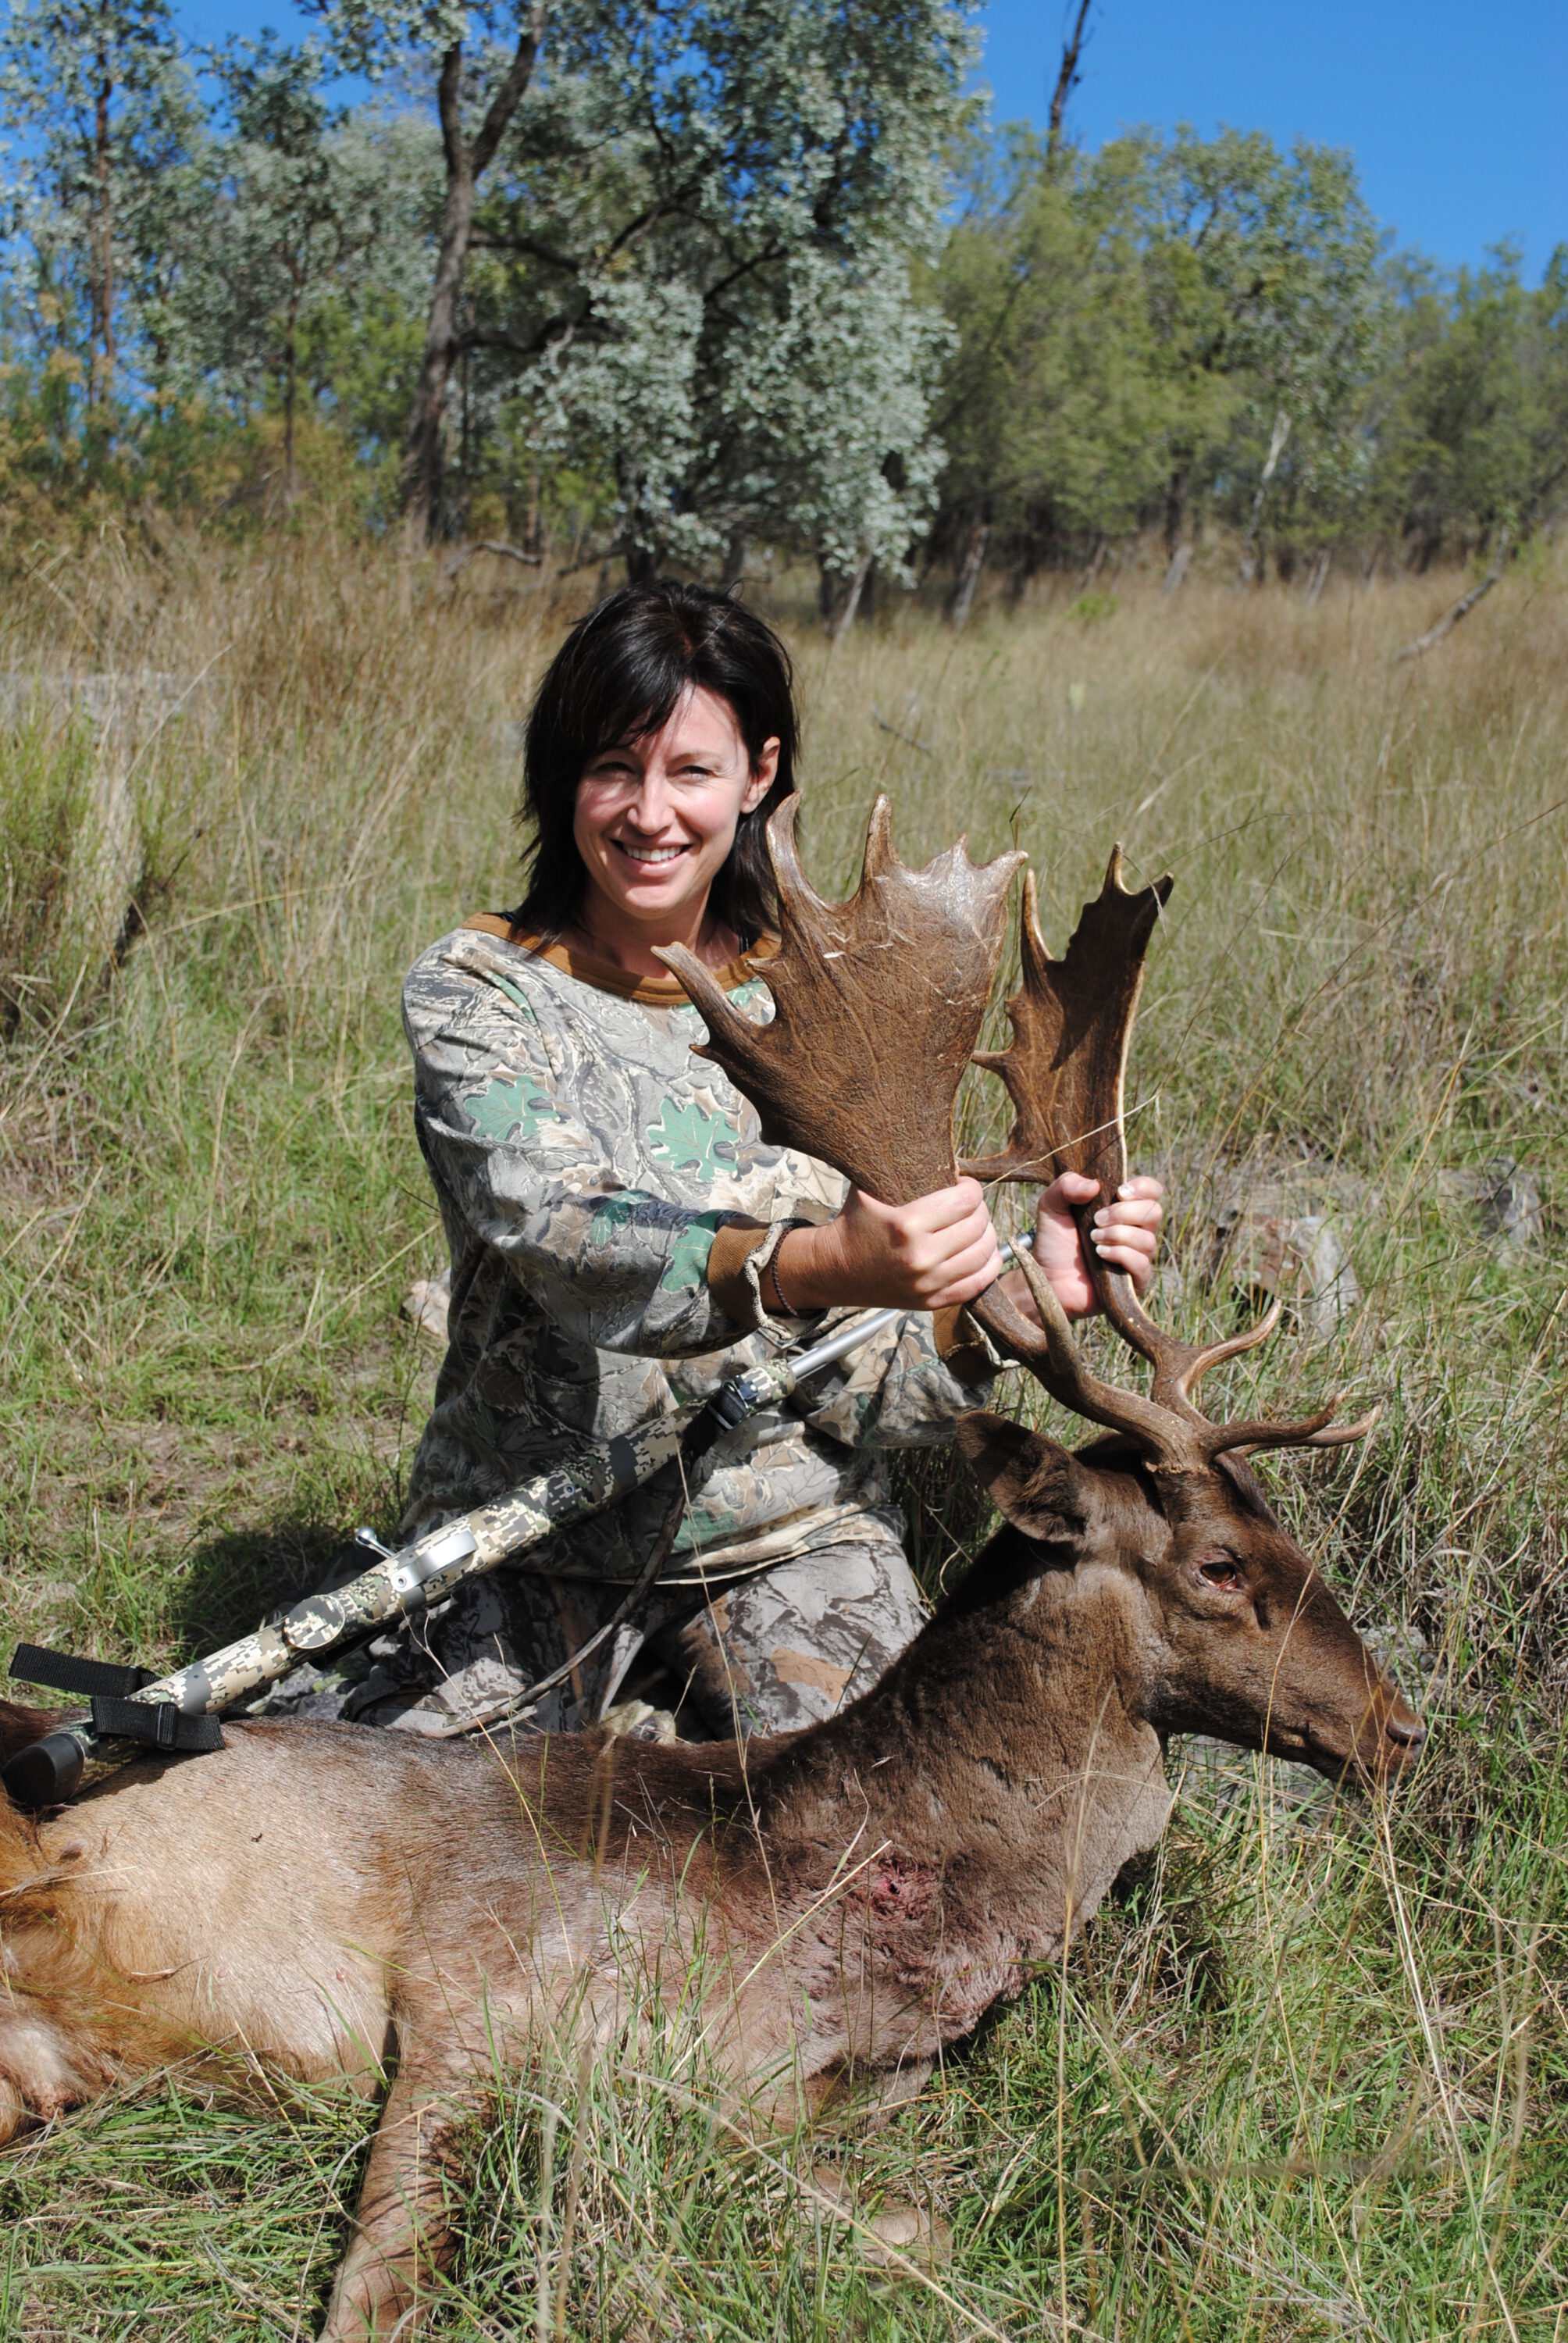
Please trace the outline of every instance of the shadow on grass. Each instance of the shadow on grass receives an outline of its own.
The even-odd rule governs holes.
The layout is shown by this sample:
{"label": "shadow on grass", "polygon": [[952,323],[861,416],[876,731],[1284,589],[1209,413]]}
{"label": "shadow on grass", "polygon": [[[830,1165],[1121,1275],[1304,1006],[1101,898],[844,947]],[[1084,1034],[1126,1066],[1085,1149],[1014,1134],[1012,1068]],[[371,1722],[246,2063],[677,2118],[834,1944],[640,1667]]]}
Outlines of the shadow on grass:
{"label": "shadow on grass", "polygon": [[224,1534],[198,1544],[191,1553],[180,1587],[171,1605],[171,1625],[180,1645],[193,1658],[213,1651],[253,1630],[264,1618],[286,1609],[309,1593],[342,1584],[369,1565],[374,1557],[344,1529],[307,1518],[289,1517]]}

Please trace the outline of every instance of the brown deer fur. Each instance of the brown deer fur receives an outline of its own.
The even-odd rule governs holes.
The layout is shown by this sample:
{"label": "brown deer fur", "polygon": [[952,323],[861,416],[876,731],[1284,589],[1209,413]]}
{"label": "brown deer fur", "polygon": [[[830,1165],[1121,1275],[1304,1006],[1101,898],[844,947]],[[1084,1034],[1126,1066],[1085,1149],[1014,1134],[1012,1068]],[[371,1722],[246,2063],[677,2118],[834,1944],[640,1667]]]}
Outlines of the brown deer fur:
{"label": "brown deer fur", "polygon": [[[218,1755],[142,1762],[75,1805],[35,1820],[0,1816],[0,2133],[61,2112],[121,2077],[193,2053],[227,2053],[307,2080],[344,2075],[375,2094],[396,2061],[350,2245],[323,2332],[333,2339],[390,2334],[447,2249],[443,2187],[460,2125],[482,2101],[496,2062],[542,2026],[606,2042],[648,1979],[689,1980],[700,1952],[709,2044],[741,2100],[786,2115],[858,2074],[900,2091],[1086,1921],[1125,1862],[1157,1841],[1167,1815],[1163,1735],[1197,1728],[1375,1782],[1403,1761],[1421,1732],[1242,1465],[1227,1459],[1174,1493],[1117,1438],[1074,1455],[993,1416],[974,1416],[963,1444],[1009,1521],[921,1634],[869,1694],[829,1724],[769,1742],[667,1747],[584,1735],[470,1745],[294,1721],[233,1725]],[[5,1755],[41,1729],[38,1715],[0,1708]]]}

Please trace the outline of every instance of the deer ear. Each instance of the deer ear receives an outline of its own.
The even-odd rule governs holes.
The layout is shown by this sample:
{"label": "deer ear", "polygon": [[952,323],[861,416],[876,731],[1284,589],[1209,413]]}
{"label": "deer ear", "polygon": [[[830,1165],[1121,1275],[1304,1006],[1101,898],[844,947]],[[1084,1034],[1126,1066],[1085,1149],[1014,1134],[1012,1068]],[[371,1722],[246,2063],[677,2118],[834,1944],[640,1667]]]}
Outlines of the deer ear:
{"label": "deer ear", "polygon": [[1057,1540],[1082,1523],[1084,1509],[1078,1485],[1079,1471],[1073,1455],[1056,1443],[992,1413],[975,1411],[960,1419],[956,1438],[971,1470],[1006,1521],[1034,1540]]}

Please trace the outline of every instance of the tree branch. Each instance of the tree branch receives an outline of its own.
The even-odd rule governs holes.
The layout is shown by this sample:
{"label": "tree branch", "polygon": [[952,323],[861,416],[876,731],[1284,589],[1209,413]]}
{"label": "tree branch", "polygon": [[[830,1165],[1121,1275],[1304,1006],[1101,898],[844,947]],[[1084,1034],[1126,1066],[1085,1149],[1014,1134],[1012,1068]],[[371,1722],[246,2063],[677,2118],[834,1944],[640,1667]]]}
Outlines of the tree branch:
{"label": "tree branch", "polygon": [[544,0],[533,0],[505,80],[494,95],[474,143],[471,166],[476,180],[486,171],[528,84],[542,38],[545,15]]}
{"label": "tree branch", "polygon": [[443,54],[437,85],[437,108],[448,180],[455,178],[464,173],[467,161],[463,135],[460,97],[463,58],[462,44],[457,43]]}
{"label": "tree branch", "polygon": [[1080,0],[1076,20],[1070,35],[1063,45],[1060,67],[1050,107],[1046,159],[1048,169],[1055,164],[1060,149],[1064,113],[1069,97],[1081,78],[1080,65],[1091,0]]}
{"label": "tree branch", "polygon": [[582,263],[572,256],[556,250],[537,238],[526,236],[502,236],[480,229],[475,231],[470,248],[479,251],[501,252],[536,258],[566,273],[580,277],[583,272]]}
{"label": "tree branch", "polygon": [[500,540],[481,540],[457,552],[444,566],[443,576],[450,581],[474,558],[482,554],[503,557],[524,566],[542,566],[543,556],[520,549]]}
{"label": "tree branch", "polygon": [[1466,592],[1426,631],[1394,655],[1396,661],[1408,660],[1421,656],[1442,642],[1447,636],[1493,588],[1502,577],[1513,548],[1509,533],[1504,530],[1492,567],[1483,579]]}

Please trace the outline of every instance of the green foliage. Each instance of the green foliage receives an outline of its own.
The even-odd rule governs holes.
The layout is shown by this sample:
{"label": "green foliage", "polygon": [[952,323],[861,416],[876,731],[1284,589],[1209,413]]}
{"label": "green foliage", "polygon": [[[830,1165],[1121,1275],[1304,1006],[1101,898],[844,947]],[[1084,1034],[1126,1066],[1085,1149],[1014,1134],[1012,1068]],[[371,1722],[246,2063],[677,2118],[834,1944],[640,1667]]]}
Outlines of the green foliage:
{"label": "green foliage", "polygon": [[543,61],[481,188],[467,286],[454,500],[493,484],[512,495],[542,459],[600,481],[618,548],[640,570],[670,559],[711,568],[751,538],[809,550],[829,573],[849,573],[869,555],[899,563],[930,508],[939,454],[930,428],[929,395],[941,331],[910,291],[910,254],[935,240],[943,189],[935,157],[969,54],[963,16],[942,0],[878,14],[797,0],[763,0],[738,22],[729,5],[692,0],[658,11],[588,0],[550,16]]}
{"label": "green foliage", "polygon": [[1395,276],[1394,357],[1379,436],[1383,453],[1377,492],[1384,511],[1424,562],[1449,543],[1467,547],[1492,539],[1503,528],[1523,538],[1543,518],[1568,476],[1568,247],[1567,244],[1555,252],[1541,286],[1533,292],[1521,282],[1517,254],[1503,246],[1489,267],[1445,281],[1432,268],[1406,264]]}
{"label": "green foliage", "polygon": [[[324,36],[287,49],[269,35],[197,63],[181,50],[163,0],[25,0],[0,35],[0,135],[10,137],[11,236],[0,247],[0,522],[13,548],[158,506],[235,528],[325,500],[354,525],[386,526],[399,504],[411,417],[428,417],[429,508],[440,534],[500,535],[646,573],[666,563],[730,578],[782,553],[816,562],[826,611],[843,611],[870,570],[909,584],[912,557],[1008,559],[1020,585],[1041,564],[1095,565],[1107,546],[1156,532],[1184,562],[1207,528],[1239,545],[1242,577],[1352,548],[1419,562],[1523,543],[1568,501],[1568,246],[1529,287],[1512,252],[1457,275],[1384,249],[1348,156],[1302,142],[1285,154],[1260,133],[1131,130],[1091,155],[989,127],[960,87],[975,45],[967,0],[853,11],[831,0],[566,0],[550,9],[522,99],[495,115],[534,21],[521,0],[411,0],[392,9],[317,0]],[[327,98],[328,63],[371,75],[372,100],[346,109]],[[473,186],[443,147],[440,104],[487,162]]]}
{"label": "green foliage", "polygon": [[1319,505],[1357,470],[1356,427],[1377,327],[1376,235],[1346,157],[1302,144],[1282,157],[1265,136],[1228,132],[1207,143],[1183,128],[1167,141],[1146,130],[1111,142],[1095,157],[1070,155],[1049,165],[1032,139],[1014,141],[1000,196],[985,187],[945,250],[935,289],[959,335],[942,421],[950,454],[943,497],[950,515],[979,515],[1041,548],[1081,545],[1159,519],[1174,547],[1194,497],[1243,524],[1290,447],[1280,487]]}

